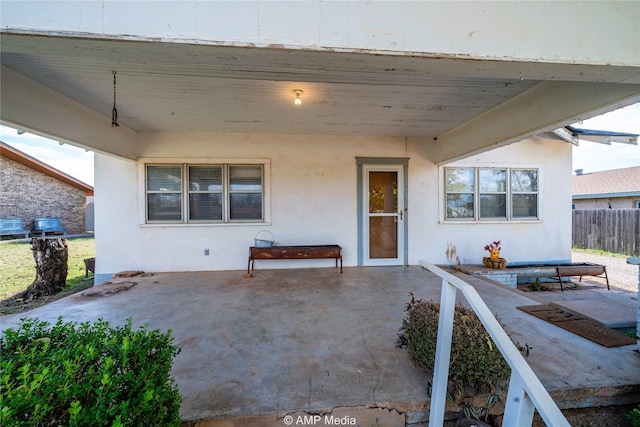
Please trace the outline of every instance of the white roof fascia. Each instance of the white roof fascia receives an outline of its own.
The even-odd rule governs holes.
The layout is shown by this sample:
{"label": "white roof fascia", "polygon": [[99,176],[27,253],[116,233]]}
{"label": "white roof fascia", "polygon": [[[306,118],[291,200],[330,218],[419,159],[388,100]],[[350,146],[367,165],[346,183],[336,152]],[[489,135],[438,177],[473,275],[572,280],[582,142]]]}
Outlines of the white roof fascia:
{"label": "white roof fascia", "polygon": [[618,143],[634,145],[638,145],[638,139],[636,136],[622,135],[577,135],[575,136],[565,128],[559,128],[551,131],[556,135],[565,141],[571,143],[576,146],[578,146],[580,141],[591,142],[609,145],[613,143]]}
{"label": "white roof fascia", "polygon": [[579,145],[579,139],[578,137],[574,137],[572,133],[570,132],[565,128],[559,128],[552,131],[552,133],[553,133],[565,141],[577,146]]}

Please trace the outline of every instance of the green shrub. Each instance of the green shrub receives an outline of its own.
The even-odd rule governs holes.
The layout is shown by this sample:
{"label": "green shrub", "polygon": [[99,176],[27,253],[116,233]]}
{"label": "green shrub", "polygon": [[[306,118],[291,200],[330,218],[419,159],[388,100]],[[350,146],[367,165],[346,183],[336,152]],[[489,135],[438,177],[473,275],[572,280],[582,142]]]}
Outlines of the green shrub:
{"label": "green shrub", "polygon": [[7,329],[0,340],[0,425],[7,426],[133,426],[176,426],[180,424],[179,411],[181,400],[175,381],[169,374],[173,359],[181,350],[172,343],[171,330],[164,334],[157,330],[148,330],[146,325],[136,330],[132,330],[131,319],[124,326],[111,328],[107,322],[100,320],[93,324],[64,323],[60,317],[53,327],[36,319],[22,319],[17,330]]}
{"label": "green shrub", "polygon": [[[466,386],[472,386],[477,393],[486,392],[493,392],[496,388],[505,384],[510,376],[510,368],[486,331],[481,322],[472,310],[457,305],[455,309],[449,375],[450,380],[460,389]],[[407,317],[403,322],[400,338],[401,344],[407,346],[411,359],[429,375],[433,375],[437,342],[439,311],[439,304],[432,302],[419,301],[412,300],[407,307]]]}
{"label": "green shrub", "polygon": [[631,424],[632,427],[640,427],[640,406],[637,408],[635,408],[625,415]]}

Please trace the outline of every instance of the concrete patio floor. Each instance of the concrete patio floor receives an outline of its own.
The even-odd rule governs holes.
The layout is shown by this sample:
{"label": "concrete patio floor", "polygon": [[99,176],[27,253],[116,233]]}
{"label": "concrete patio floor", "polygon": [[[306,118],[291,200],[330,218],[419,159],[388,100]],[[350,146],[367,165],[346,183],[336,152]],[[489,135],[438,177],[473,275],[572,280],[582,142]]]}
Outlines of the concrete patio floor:
{"label": "concrete patio floor", "polygon": [[[428,376],[411,364],[406,350],[396,348],[397,335],[412,291],[420,299],[439,301],[441,279],[419,267],[372,267],[368,268],[345,268],[343,275],[335,268],[312,269],[256,270],[252,278],[244,278],[242,271],[178,273],[158,273],[149,276],[117,279],[114,285],[102,285],[92,290],[105,289],[127,282],[138,283],[128,290],[102,296],[73,295],[24,314],[0,317],[2,330],[17,325],[21,317],[35,317],[52,322],[62,315],[65,321],[92,321],[102,318],[114,324],[123,324],[129,316],[137,326],[148,322],[151,329],[172,329],[176,344],[183,349],[174,362],[173,373],[183,397],[181,412],[184,421],[222,420],[232,417],[268,415],[275,425],[282,425],[283,416],[292,413],[321,413],[334,410],[337,415],[345,408],[379,408],[394,419],[386,425],[400,425],[428,408]],[[528,362],[562,409],[626,404],[640,401],[640,356],[633,346],[606,348],[522,312],[516,306],[537,304],[527,294],[479,278],[457,273],[476,288],[491,310],[502,320],[513,339],[532,348]],[[233,425],[211,421],[205,425]]]}

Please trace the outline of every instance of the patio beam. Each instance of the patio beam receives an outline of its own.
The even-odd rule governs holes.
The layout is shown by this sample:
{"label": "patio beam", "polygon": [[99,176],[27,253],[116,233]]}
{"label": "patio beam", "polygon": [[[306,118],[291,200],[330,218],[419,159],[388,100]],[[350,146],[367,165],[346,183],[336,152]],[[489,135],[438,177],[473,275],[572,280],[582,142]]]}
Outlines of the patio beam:
{"label": "patio beam", "polygon": [[435,164],[448,163],[506,145],[588,118],[640,101],[640,85],[634,84],[553,81],[545,81],[507,101],[427,143],[429,147],[428,155]]}
{"label": "patio beam", "polygon": [[1,70],[0,121],[4,124],[42,136],[94,151],[134,160],[137,158],[137,139],[136,132],[125,126],[112,127],[110,118],[80,104],[2,65]]}

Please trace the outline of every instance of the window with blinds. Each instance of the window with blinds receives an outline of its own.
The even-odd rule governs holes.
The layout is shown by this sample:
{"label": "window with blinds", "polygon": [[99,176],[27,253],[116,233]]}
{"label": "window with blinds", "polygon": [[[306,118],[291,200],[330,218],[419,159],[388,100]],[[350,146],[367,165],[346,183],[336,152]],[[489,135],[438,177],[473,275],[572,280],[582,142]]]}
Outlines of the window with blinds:
{"label": "window with blinds", "polygon": [[196,223],[201,222],[263,222],[264,172],[263,165],[202,165],[146,165],[147,222],[153,223],[176,222]]}
{"label": "window with blinds", "polygon": [[182,167],[178,165],[148,165],[146,174],[147,200],[147,221],[170,222],[182,222]]}
{"label": "window with blinds", "polygon": [[262,215],[263,195],[262,170],[261,166],[229,166],[229,216],[230,220],[262,220]]}
{"label": "window with blinds", "polygon": [[198,165],[198,166],[188,166],[189,184],[189,221],[223,221],[223,166]]}

